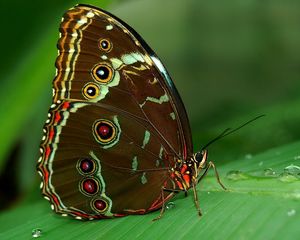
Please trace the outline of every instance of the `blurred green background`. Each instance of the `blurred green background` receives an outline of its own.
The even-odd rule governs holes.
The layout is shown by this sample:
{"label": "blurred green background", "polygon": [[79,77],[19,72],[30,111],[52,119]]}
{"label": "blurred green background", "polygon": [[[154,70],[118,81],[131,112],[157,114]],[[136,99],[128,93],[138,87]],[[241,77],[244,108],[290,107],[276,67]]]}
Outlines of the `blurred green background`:
{"label": "blurred green background", "polygon": [[[286,1],[270,1],[234,0],[228,1],[214,0],[210,1],[194,0],[155,0],[101,1],[94,0],[83,2],[98,6],[110,11],[125,21],[140,33],[165,64],[185,104],[190,119],[193,135],[195,151],[228,127],[234,127],[262,113],[267,116],[209,147],[210,159],[222,168],[224,164],[274,148],[293,143],[300,139],[300,93],[300,2],[290,0]],[[78,2],[72,1],[49,1],[45,2],[30,0],[19,2],[3,0],[0,2],[1,42],[0,75],[1,82],[0,95],[1,140],[0,151],[0,210],[7,213],[21,207],[24,202],[43,202],[38,187],[40,181],[34,168],[39,155],[38,149],[44,122],[51,102],[52,82],[55,72],[54,64],[57,54],[58,27],[63,13]]]}

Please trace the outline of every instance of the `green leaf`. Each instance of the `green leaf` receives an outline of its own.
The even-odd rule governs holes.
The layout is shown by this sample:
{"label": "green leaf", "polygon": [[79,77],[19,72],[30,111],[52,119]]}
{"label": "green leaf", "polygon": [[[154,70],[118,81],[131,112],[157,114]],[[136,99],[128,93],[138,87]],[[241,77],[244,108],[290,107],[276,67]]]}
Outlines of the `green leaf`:
{"label": "green leaf", "polygon": [[38,228],[42,230],[43,239],[136,239],[219,239],[294,239],[300,232],[298,224],[300,220],[300,188],[299,169],[296,167],[300,160],[300,141],[296,143],[273,149],[255,156],[247,156],[237,161],[233,161],[218,167],[221,178],[228,190],[224,192],[218,184],[212,171],[198,186],[198,190],[203,216],[199,219],[194,204],[192,190],[186,198],[183,193],[178,194],[172,201],[176,206],[166,211],[162,219],[154,222],[151,220],[158,216],[159,211],[144,215],[104,220],[85,222],[62,217],[54,213],[50,209],[49,203],[45,200],[40,200],[34,203],[29,202],[0,216],[0,239],[30,239],[32,230]]}

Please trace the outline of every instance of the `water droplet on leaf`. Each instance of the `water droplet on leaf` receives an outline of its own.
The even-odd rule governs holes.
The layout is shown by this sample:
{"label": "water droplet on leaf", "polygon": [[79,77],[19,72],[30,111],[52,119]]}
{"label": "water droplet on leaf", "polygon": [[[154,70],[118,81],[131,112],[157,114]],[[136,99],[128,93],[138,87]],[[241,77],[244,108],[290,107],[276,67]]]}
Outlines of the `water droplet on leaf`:
{"label": "water droplet on leaf", "polygon": [[295,215],[296,214],[296,210],[294,209],[290,209],[287,213],[288,216],[290,217]]}
{"label": "water droplet on leaf", "polygon": [[38,238],[42,236],[42,230],[38,228],[37,229],[33,229],[32,232],[32,237],[34,238]]}
{"label": "water droplet on leaf", "polygon": [[285,172],[279,175],[279,180],[282,182],[288,183],[298,181],[297,175],[296,177],[295,175]]}
{"label": "water droplet on leaf", "polygon": [[260,161],[258,165],[261,166],[263,165],[263,161],[261,161],[261,163]]}
{"label": "water droplet on leaf", "polygon": [[267,176],[275,176],[276,172],[271,168],[268,168],[264,170],[264,175]]}
{"label": "water droplet on leaf", "polygon": [[284,172],[287,173],[294,175],[300,175],[300,167],[292,164],[290,165],[285,168],[284,167]]}
{"label": "water droplet on leaf", "polygon": [[238,170],[231,170],[233,171],[229,171],[226,175],[226,178],[230,180],[234,180],[234,181],[246,179],[248,178],[245,174]]}
{"label": "water droplet on leaf", "polygon": [[174,208],[175,207],[175,203],[173,202],[168,202],[166,206],[166,210],[169,210]]}

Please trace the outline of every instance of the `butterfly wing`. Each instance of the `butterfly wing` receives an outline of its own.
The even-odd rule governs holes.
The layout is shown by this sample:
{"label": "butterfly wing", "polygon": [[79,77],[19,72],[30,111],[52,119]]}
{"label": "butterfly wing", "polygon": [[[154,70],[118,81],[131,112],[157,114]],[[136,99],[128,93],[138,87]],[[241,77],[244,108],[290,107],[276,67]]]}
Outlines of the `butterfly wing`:
{"label": "butterfly wing", "polygon": [[[43,192],[47,199],[51,201],[56,211],[63,214],[68,214],[76,217],[92,219],[124,215],[136,213],[144,213],[158,208],[162,205],[161,192],[162,185],[172,190],[175,186],[168,174],[169,163],[162,153],[168,154],[171,149],[156,135],[154,130],[150,127],[144,119],[133,117],[128,113],[105,105],[94,103],[67,101],[61,103],[53,105],[50,111],[48,122],[44,129],[50,134],[44,139],[42,150],[43,156],[40,160],[39,169],[45,183],[42,187]],[[109,135],[103,130],[105,126],[110,127]],[[173,195],[169,193],[164,196],[167,200]],[[95,202],[103,203],[99,207]]]}
{"label": "butterfly wing", "polygon": [[[54,91],[53,104],[45,128],[45,136],[41,146],[42,155],[38,167],[43,179],[43,193],[53,204],[53,208],[58,212],[82,218],[99,218],[147,212],[161,207],[162,203],[161,187],[176,189],[175,183],[170,179],[168,170],[180,159],[190,157],[193,151],[189,122],[183,104],[177,91],[167,72],[155,54],[137,33],[119,19],[100,9],[84,5],[78,5],[65,13],[60,28],[61,36],[58,43],[59,55],[56,62],[57,74],[54,80]],[[115,133],[113,139],[107,138],[107,134]],[[173,195],[169,193],[163,196],[167,199]]]}
{"label": "butterfly wing", "polygon": [[[174,155],[184,159],[193,153],[189,121],[183,104],[177,91],[169,75],[156,55],[139,35],[125,23],[105,11],[84,5],[79,5],[65,13],[60,29],[61,35],[58,45],[60,54],[56,62],[58,73],[54,82],[54,102],[59,99],[75,99],[100,102],[126,110],[137,116],[146,117],[173,149]],[[108,66],[108,71],[112,72],[111,77],[99,81],[93,71],[98,66]],[[100,92],[94,98],[86,99],[84,92],[88,83],[92,83],[98,86]],[[106,40],[110,47],[106,50],[100,45]]]}

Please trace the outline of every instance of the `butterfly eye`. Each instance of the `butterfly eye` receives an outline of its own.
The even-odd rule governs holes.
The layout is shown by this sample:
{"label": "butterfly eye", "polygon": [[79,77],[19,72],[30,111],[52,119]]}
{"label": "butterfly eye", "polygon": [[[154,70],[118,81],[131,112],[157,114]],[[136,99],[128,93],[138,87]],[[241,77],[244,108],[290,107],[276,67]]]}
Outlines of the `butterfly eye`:
{"label": "butterfly eye", "polygon": [[99,94],[99,88],[96,84],[92,83],[89,83],[85,85],[82,92],[85,98],[89,99],[93,99],[97,97]]}
{"label": "butterfly eye", "polygon": [[101,83],[106,83],[110,82],[113,77],[114,72],[113,71],[111,67],[104,63],[100,63],[102,64],[98,64],[93,68],[92,73],[93,78],[97,81]]}
{"label": "butterfly eye", "polygon": [[80,173],[84,174],[88,174],[92,173],[96,170],[96,166],[95,162],[91,159],[87,158],[83,158],[78,161],[77,168],[78,168]]}
{"label": "butterfly eye", "polygon": [[80,189],[82,193],[89,196],[92,195],[96,194],[99,190],[99,184],[95,179],[91,178],[87,178],[82,181],[81,181],[80,185]]}
{"label": "butterfly eye", "polygon": [[116,126],[111,122],[107,120],[99,120],[94,123],[93,131],[94,129],[94,134],[96,138],[97,141],[103,144],[107,144],[115,140],[116,136],[117,136],[116,131]]}
{"label": "butterfly eye", "polygon": [[108,52],[112,49],[112,45],[110,41],[106,39],[101,39],[99,43],[99,45],[100,49],[106,52]]}

